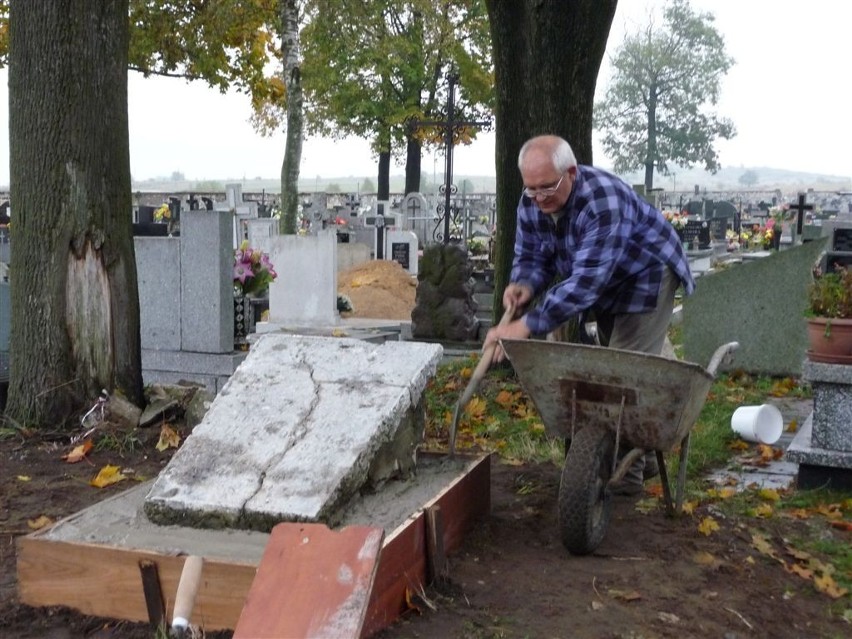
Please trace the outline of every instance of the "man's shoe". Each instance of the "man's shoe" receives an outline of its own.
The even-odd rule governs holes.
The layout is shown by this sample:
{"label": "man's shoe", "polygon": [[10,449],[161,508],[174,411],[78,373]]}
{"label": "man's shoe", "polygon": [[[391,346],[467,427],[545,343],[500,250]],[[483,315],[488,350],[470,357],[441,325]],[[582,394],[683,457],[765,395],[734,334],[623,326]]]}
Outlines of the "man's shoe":
{"label": "man's shoe", "polygon": [[643,469],[643,480],[646,481],[655,477],[659,475],[659,468],[658,463],[655,456],[646,456]]}
{"label": "man's shoe", "polygon": [[615,495],[624,496],[635,496],[641,494],[643,491],[643,486],[641,483],[629,482],[624,479],[620,480],[620,481],[609,484],[610,492]]}

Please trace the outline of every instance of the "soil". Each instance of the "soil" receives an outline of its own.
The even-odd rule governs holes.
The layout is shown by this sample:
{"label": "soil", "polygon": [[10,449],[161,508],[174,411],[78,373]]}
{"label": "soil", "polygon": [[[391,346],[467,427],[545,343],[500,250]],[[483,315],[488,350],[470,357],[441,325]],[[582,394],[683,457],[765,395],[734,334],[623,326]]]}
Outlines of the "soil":
{"label": "soil", "polygon": [[[757,522],[780,554],[790,539],[830,535],[848,541],[848,532],[823,528],[816,532],[811,521],[777,516],[767,520],[723,515],[711,505],[701,505],[694,514],[669,519],[655,500],[644,497],[614,497],[613,514],[603,544],[590,556],[571,556],[560,544],[556,510],[561,469],[551,464],[506,465],[495,459],[492,465],[491,512],[466,538],[462,547],[449,557],[448,579],[413,596],[411,609],[395,625],[377,635],[381,639],[419,638],[424,639],[522,637],[562,638],[741,637],[846,637],[851,629],[841,614],[852,606],[849,595],[838,601],[816,591],[812,582],[787,571],[780,562],[759,552],[751,537]],[[27,533],[42,515],[54,521],[122,491],[138,479],[154,477],[169,460],[174,449],[158,450],[159,426],[123,431],[117,425],[103,424],[96,438],[102,443],[73,465],[61,458],[71,449],[69,433],[21,433],[0,440],[0,637],[7,639],[75,639],[92,638],[151,639],[156,635],[148,624],[88,617],[64,608],[34,609],[19,602],[16,589],[16,540]],[[398,308],[404,295],[409,316],[415,289],[409,275],[393,262],[370,263],[341,275],[339,284],[356,306],[387,318],[384,308]],[[131,478],[101,489],[88,484],[101,467],[108,464],[120,466]],[[698,521],[710,513],[719,524],[720,529],[706,536],[698,532]],[[183,438],[190,429],[177,420],[172,425]],[[228,632],[205,634],[210,639],[230,637]]]}
{"label": "soil", "polygon": [[352,303],[353,311],[349,313],[340,313],[342,317],[402,320],[410,320],[415,299],[417,280],[412,276],[397,262],[384,260],[372,260],[340,273],[338,277],[338,293],[348,296]]}

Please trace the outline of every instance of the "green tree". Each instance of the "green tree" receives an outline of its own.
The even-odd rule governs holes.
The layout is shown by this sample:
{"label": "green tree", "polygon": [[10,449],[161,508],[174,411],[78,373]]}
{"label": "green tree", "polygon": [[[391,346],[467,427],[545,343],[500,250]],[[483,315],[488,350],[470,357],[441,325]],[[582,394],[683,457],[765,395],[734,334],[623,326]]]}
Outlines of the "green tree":
{"label": "green tree", "polygon": [[132,402],[143,404],[137,283],[130,215],[131,193],[127,110],[128,0],[52,0],[48,2],[13,0],[8,4],[10,184],[15,213],[14,236],[15,248],[11,257],[11,376],[6,414],[19,422],[45,427],[63,423],[104,388],[121,393]]}
{"label": "green tree", "polygon": [[370,178],[365,178],[360,185],[360,193],[375,193],[376,189],[375,185]]}
{"label": "green tree", "polygon": [[496,236],[494,317],[502,316],[502,294],[510,275],[516,227],[516,208],[523,185],[517,165],[517,157],[523,143],[529,138],[546,132],[559,135],[570,142],[580,163],[591,163],[593,103],[596,81],[618,0],[564,0],[558,2],[486,0],[491,27],[495,73],[496,121],[497,232]]}
{"label": "green tree", "polygon": [[753,170],[746,170],[739,178],[739,183],[746,187],[751,187],[755,185],[759,182],[759,177],[757,173]]}
{"label": "green tree", "polygon": [[378,194],[380,199],[388,197],[390,160],[406,154],[406,193],[418,189],[421,172],[421,145],[438,142],[433,131],[414,131],[408,124],[413,120],[438,120],[444,117],[444,97],[446,74],[451,67],[459,71],[461,89],[457,106],[457,116],[477,120],[487,115],[491,97],[492,82],[487,21],[482,0],[446,0],[438,5],[431,0],[379,0],[372,2],[352,3],[345,0],[307,0],[307,22],[302,34],[304,46],[304,88],[307,102],[306,123],[308,132],[338,138],[353,136],[369,139],[378,159]]}
{"label": "green tree", "polygon": [[724,39],[715,28],[713,14],[693,12],[687,0],[672,0],[663,11],[664,24],[660,27],[651,20],[641,32],[626,37],[612,60],[613,74],[603,100],[595,108],[596,125],[605,133],[601,142],[617,173],[645,169],[645,189],[653,188],[654,167],[663,175],[670,175],[669,162],[688,168],[699,163],[714,174],[719,168],[718,154],[713,145],[717,139],[731,139],[735,134],[733,123],[716,115],[707,107],[716,105],[719,96],[721,79],[735,61],[725,53]]}

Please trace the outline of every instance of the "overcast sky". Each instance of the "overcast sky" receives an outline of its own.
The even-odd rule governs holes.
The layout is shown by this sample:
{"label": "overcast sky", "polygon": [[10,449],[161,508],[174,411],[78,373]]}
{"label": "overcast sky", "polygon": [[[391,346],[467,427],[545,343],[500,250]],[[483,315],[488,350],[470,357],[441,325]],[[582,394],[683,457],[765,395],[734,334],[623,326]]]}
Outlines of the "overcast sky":
{"label": "overcast sky", "polygon": [[[723,167],[766,167],[852,177],[852,127],[849,114],[850,68],[849,41],[852,34],[852,2],[841,0],[691,0],[694,9],[712,12],[735,64],[724,79],[718,112],[734,121],[739,134],[732,141],[718,143]],[[236,93],[224,95],[201,84],[190,84],[178,79],[148,78],[129,73],[129,108],[131,171],[135,181],[166,176],[177,170],[193,181],[279,177],[284,145],[284,134],[265,139],[254,132],[248,122],[250,107],[247,97]],[[303,148],[301,178],[363,176],[375,179],[376,165],[364,140],[337,141],[308,139]],[[631,33],[647,23],[649,12],[660,15],[660,0],[620,0],[609,39],[608,56],[619,46],[626,30]],[[470,147],[457,147],[453,155],[457,174],[494,175],[494,134],[486,134]],[[9,172],[7,72],[0,70],[0,185],[8,185]],[[435,171],[440,178],[444,159],[427,154],[423,160],[423,172]],[[597,86],[600,95],[607,84],[609,71],[606,59]],[[608,167],[609,161],[596,146],[595,162]],[[391,173],[403,172],[399,165]]]}

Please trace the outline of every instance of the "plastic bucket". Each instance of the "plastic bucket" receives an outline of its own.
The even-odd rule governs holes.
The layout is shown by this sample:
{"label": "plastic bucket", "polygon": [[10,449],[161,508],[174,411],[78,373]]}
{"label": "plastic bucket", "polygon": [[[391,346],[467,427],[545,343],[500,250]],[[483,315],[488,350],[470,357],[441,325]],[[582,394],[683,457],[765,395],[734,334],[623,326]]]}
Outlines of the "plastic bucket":
{"label": "plastic bucket", "polygon": [[731,417],[731,427],[741,438],[747,441],[772,445],[780,438],[783,428],[783,419],[781,413],[775,406],[767,404],[756,406],[745,406],[737,408]]}

